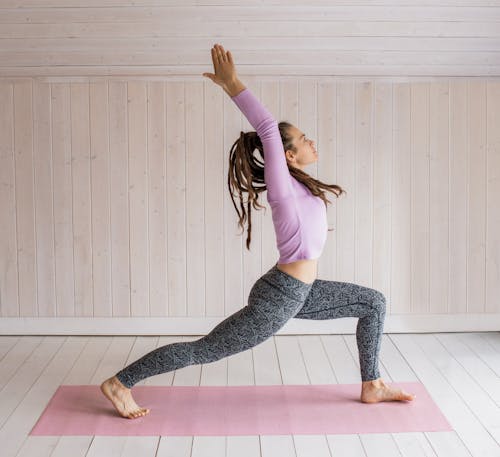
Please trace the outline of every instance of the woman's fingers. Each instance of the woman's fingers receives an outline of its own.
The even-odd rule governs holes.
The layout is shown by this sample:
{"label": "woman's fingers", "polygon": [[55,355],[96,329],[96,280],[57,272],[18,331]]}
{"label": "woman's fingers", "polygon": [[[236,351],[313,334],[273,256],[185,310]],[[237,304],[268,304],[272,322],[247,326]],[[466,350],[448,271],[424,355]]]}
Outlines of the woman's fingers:
{"label": "woman's fingers", "polygon": [[222,45],[219,45],[217,44],[213,46],[216,48],[218,59],[219,57],[219,61],[224,62],[228,61],[227,56],[226,58],[226,53]]}
{"label": "woman's fingers", "polygon": [[218,63],[218,60],[217,51],[214,46],[214,48],[212,48],[212,59],[214,67],[215,68]]}
{"label": "woman's fingers", "polygon": [[212,59],[214,68],[214,74],[209,76],[208,72],[202,75],[208,77],[218,84],[221,84],[235,77],[235,70],[232,56],[229,51],[226,52],[222,46],[218,44],[214,44],[213,48],[211,50]]}
{"label": "woman's fingers", "polygon": [[228,59],[226,59],[226,54],[224,49],[222,45],[219,45],[220,56],[222,61],[224,62]]}

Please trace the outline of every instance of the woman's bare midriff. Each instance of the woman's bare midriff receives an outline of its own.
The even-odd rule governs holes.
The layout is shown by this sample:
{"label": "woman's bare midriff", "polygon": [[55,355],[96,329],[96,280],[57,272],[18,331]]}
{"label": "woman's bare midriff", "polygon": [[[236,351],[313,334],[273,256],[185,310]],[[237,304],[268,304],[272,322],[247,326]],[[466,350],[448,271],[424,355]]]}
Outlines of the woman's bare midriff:
{"label": "woman's bare midriff", "polygon": [[305,260],[300,260],[293,262],[285,264],[277,264],[278,269],[301,281],[309,284],[313,283],[317,276],[317,267],[318,259],[309,259]]}

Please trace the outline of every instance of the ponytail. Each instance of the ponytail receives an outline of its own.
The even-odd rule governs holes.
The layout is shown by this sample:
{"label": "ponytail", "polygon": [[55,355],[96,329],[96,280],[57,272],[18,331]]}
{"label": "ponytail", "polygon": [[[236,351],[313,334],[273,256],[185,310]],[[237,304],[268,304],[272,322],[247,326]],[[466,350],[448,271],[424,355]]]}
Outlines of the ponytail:
{"label": "ponytail", "polygon": [[[251,206],[256,210],[266,207],[259,203],[259,194],[267,190],[264,179],[264,155],[263,146],[259,136],[254,130],[249,132],[240,132],[240,136],[232,145],[229,156],[228,186],[231,198],[239,219],[238,223],[243,233],[245,221],[247,224],[247,231],[246,248],[250,250],[251,236]],[[314,178],[298,168],[288,165],[291,176],[306,186],[312,194],[321,197],[325,204],[332,203],[326,198],[325,190],[332,192],[338,197],[346,191],[334,184],[328,185]],[[288,135],[288,129],[293,126],[285,121],[278,124],[285,151],[296,151],[292,137]],[[235,197],[239,197],[239,210],[235,201]],[[249,194],[244,202],[243,192]],[[257,149],[259,156],[253,154]]]}

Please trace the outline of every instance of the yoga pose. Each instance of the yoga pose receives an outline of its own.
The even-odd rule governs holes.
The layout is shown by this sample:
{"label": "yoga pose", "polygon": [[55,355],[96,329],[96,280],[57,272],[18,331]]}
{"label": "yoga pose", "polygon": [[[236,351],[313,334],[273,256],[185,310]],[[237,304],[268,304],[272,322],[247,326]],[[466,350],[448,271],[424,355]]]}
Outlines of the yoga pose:
{"label": "yoga pose", "polygon": [[[414,395],[387,386],[380,377],[378,359],[382,338],[386,306],[384,294],[376,290],[350,283],[316,279],[318,261],[327,237],[326,199],[325,189],[339,196],[344,192],[339,186],[325,184],[304,172],[304,167],[317,161],[318,154],[312,141],[296,127],[286,122],[277,123],[272,115],[237,77],[232,55],[217,43],[211,50],[215,74],[207,73],[202,74],[222,87],[257,131],[242,133],[231,148],[228,183],[231,196],[242,229],[247,221],[247,236],[246,245],[249,250],[251,239],[251,207],[264,207],[258,203],[259,193],[267,190],[267,200],[271,208],[279,255],[277,263],[258,279],[249,292],[247,305],[217,325],[209,334],[195,341],[174,343],[155,349],[129,365],[102,383],[101,390],[123,417],[134,418],[147,414],[149,409],[138,406],[130,394],[132,386],[145,378],[191,365],[210,363],[251,348],[265,341],[281,329],[290,318],[309,319],[334,319],[344,317],[358,317],[356,336],[362,382],[361,401],[367,403],[395,400],[414,400]],[[248,194],[247,208],[245,209],[242,191]],[[234,199],[234,194],[239,196],[239,211]],[[257,148],[263,161],[253,155]]]}

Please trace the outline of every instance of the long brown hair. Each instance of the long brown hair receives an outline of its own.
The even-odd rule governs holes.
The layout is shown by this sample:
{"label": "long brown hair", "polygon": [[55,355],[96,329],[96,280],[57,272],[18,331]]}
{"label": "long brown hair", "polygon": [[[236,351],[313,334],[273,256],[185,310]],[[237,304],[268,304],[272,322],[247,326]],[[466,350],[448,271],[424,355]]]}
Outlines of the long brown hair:
{"label": "long brown hair", "polygon": [[[229,157],[228,186],[232,201],[239,218],[238,224],[241,228],[243,234],[244,223],[248,221],[246,247],[250,250],[251,234],[251,206],[256,210],[266,207],[258,203],[259,194],[267,190],[264,179],[264,155],[262,142],[255,131],[241,132],[239,137],[232,146]],[[312,194],[321,198],[326,205],[331,202],[326,198],[325,189],[335,194],[337,198],[346,191],[336,184],[326,184],[318,180],[301,170],[287,163],[291,176],[306,186]],[[293,144],[293,138],[288,132],[292,125],[287,122],[280,122],[278,126],[285,151],[290,150],[296,152],[296,148]],[[234,196],[239,197],[240,212],[235,201]],[[256,157],[253,152],[257,149],[259,151],[261,158]],[[245,203],[243,196],[243,192],[249,194]],[[244,204],[246,203],[247,211]]]}

